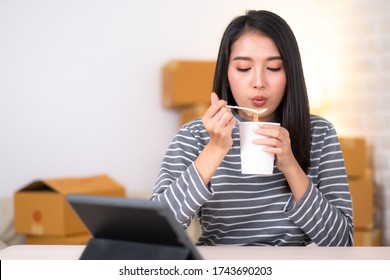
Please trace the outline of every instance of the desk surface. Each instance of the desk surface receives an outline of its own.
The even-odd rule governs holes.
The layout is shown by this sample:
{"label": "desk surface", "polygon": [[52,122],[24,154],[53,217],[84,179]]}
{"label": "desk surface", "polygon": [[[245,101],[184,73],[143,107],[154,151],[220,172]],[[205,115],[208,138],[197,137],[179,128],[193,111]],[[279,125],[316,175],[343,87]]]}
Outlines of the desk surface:
{"label": "desk surface", "polygon": [[[349,260],[390,260],[390,247],[318,247],[314,246],[304,247],[225,247],[221,246],[211,247],[203,246],[197,248],[204,259],[215,260],[336,260],[340,259]],[[29,260],[33,259],[40,260],[78,260],[85,247],[84,245],[15,245],[6,248],[0,251],[0,260]]]}

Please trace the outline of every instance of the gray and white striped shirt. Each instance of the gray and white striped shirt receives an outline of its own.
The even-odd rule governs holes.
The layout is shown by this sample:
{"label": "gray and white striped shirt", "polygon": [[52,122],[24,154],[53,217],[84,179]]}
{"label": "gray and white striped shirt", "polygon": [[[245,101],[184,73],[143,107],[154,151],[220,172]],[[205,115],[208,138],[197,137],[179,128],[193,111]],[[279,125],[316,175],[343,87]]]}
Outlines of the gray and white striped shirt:
{"label": "gray and white striped shirt", "polygon": [[165,202],[169,205],[179,223],[185,228],[189,225],[194,217],[198,216],[202,232],[195,245],[249,245],[272,246],[305,246],[313,242],[320,246],[353,246],[353,224],[352,207],[348,181],[338,137],[332,124],[320,117],[311,115],[311,166],[308,172],[310,185],[300,203],[296,203],[287,185],[285,177],[278,169],[274,168],[274,174],[270,176],[246,175],[241,174],[240,157],[240,143],[238,125],[232,130],[233,144],[207,187],[203,184],[195,167],[194,162],[209,141],[209,136],[199,118],[188,123],[180,129],[167,150],[157,180],[152,199]]}

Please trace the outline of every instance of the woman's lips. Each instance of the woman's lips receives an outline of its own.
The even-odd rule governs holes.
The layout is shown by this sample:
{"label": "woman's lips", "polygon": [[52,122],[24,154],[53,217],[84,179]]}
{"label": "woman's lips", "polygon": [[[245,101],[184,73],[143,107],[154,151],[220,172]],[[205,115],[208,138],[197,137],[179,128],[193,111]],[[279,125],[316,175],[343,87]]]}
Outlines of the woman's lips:
{"label": "woman's lips", "polygon": [[259,107],[265,106],[263,105],[266,103],[267,99],[265,97],[261,96],[255,96],[257,97],[253,97],[251,100],[254,106]]}

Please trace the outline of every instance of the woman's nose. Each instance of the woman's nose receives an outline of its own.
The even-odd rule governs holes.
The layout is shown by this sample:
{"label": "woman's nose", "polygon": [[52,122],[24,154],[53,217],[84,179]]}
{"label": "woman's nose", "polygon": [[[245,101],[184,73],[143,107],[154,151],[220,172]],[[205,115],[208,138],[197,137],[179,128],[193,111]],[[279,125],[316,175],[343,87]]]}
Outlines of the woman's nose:
{"label": "woman's nose", "polygon": [[257,70],[259,71],[254,71],[254,75],[252,85],[255,88],[263,88],[264,86],[264,82],[263,71],[261,71]]}

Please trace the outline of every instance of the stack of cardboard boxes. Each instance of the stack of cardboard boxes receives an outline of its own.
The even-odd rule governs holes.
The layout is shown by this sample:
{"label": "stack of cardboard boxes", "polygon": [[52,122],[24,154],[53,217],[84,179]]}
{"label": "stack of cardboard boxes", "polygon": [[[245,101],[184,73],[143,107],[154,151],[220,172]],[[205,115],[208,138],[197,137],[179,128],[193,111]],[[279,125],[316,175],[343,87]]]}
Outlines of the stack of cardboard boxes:
{"label": "stack of cardboard boxes", "polygon": [[125,197],[125,188],[106,175],[100,175],[91,177],[75,178],[46,179],[33,182],[24,187],[15,193],[14,198],[14,225],[16,233],[26,234],[26,244],[55,244],[59,245],[70,244],[86,244],[91,237],[86,228],[66,200],[66,194],[77,194],[96,195]]}
{"label": "stack of cardboard boxes", "polygon": [[343,154],[351,192],[353,206],[354,222],[355,230],[354,234],[355,238],[355,246],[381,246],[381,229],[375,225],[374,188],[374,184],[373,171],[369,164],[366,142],[364,138],[354,137],[339,137],[340,143]]}
{"label": "stack of cardboard boxes", "polygon": [[202,116],[210,105],[210,97],[212,90],[215,67],[215,61],[199,61],[175,60],[167,63],[163,68],[163,104],[165,108],[178,110],[180,114],[180,126],[195,118]]}

